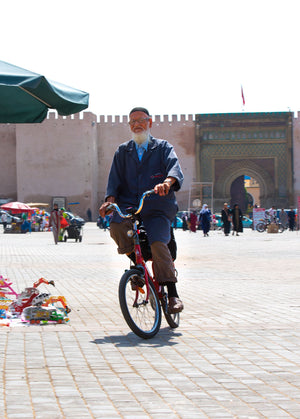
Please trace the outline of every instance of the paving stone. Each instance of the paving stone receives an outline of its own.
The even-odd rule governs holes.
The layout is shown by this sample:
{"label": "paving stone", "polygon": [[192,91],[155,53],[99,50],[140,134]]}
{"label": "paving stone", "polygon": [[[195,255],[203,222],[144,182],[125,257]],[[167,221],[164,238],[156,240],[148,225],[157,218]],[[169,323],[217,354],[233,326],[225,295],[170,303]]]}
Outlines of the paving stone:
{"label": "paving stone", "polygon": [[108,233],[98,229],[94,223],[88,223],[84,228],[84,239],[82,243],[61,243],[54,245],[51,233],[33,233],[29,235],[0,235],[0,274],[11,279],[17,291],[21,291],[42,276],[55,282],[55,288],[40,285],[41,291],[65,296],[72,311],[67,325],[22,325],[0,329],[0,417],[6,419],[34,417],[43,419],[82,418],[196,418],[300,418],[300,282],[299,234],[289,232],[270,236],[246,230],[241,237],[226,237],[220,232],[212,232],[209,238],[177,230],[178,257],[176,264],[179,274],[178,290],[185,304],[179,329],[170,330],[163,318],[161,330],[153,339],[145,341],[133,334],[122,317],[118,300],[118,284],[121,274],[128,265],[126,258],[117,254],[115,246]]}

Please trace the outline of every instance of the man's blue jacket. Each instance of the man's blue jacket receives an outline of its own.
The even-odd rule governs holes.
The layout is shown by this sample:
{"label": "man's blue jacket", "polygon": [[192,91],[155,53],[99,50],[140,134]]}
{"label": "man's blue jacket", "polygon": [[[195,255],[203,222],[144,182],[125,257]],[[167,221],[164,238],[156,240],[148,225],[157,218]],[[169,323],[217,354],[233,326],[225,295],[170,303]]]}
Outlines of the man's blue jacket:
{"label": "man's blue jacket", "polygon": [[[114,196],[117,203],[123,212],[129,207],[137,207],[141,196],[146,190],[153,189],[155,185],[161,183],[169,176],[175,177],[176,181],[167,196],[161,197],[157,194],[152,195],[144,200],[144,205],[141,215],[147,229],[146,225],[151,218],[156,218],[161,216],[165,219],[173,221],[177,211],[177,204],[174,192],[180,189],[183,181],[183,174],[176,154],[172,145],[164,140],[155,138],[150,136],[147,149],[144,153],[141,161],[139,161],[134,141],[131,140],[125,143],[121,144],[115,153],[109,176],[106,197],[110,196]],[[120,217],[115,213],[112,220],[114,222],[121,222]]]}

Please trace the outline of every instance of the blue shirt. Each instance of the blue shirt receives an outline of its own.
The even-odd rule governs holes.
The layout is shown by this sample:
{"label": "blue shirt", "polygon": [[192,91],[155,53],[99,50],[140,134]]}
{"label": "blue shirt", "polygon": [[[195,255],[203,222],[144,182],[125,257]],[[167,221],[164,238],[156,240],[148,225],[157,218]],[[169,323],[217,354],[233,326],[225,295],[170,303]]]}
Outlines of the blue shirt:
{"label": "blue shirt", "polygon": [[147,140],[143,143],[140,145],[139,146],[136,142],[135,145],[138,156],[140,162],[142,159],[142,157],[145,151],[147,151],[148,145],[148,137]]}

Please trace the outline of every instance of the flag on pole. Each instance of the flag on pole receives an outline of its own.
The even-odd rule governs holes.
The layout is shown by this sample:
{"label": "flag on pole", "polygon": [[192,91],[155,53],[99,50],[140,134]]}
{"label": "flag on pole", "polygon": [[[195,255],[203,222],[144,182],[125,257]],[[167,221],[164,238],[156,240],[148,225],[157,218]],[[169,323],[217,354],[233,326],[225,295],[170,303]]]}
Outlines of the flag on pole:
{"label": "flag on pole", "polygon": [[245,99],[243,91],[243,87],[241,85],[241,94],[242,98],[243,106],[245,106]]}

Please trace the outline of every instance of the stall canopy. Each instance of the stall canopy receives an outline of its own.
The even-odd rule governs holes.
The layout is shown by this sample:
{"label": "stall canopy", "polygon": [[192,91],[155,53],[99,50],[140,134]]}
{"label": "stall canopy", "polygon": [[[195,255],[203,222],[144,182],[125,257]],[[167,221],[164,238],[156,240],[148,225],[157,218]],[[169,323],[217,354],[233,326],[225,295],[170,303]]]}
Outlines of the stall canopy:
{"label": "stall canopy", "polygon": [[69,115],[77,113],[87,108],[89,100],[89,94],[85,92],[73,88],[53,81],[47,80],[44,76],[24,69],[8,63],[0,61],[0,123],[38,123],[43,121],[47,115],[48,109],[56,109],[59,115]]}
{"label": "stall canopy", "polygon": [[0,208],[4,210],[9,211],[13,214],[15,214],[25,212],[34,212],[34,209],[28,206],[27,204],[19,202],[8,202],[10,203],[3,204]]}
{"label": "stall canopy", "polygon": [[47,203],[26,203],[26,205],[28,205],[30,207],[47,207],[50,205]]}

